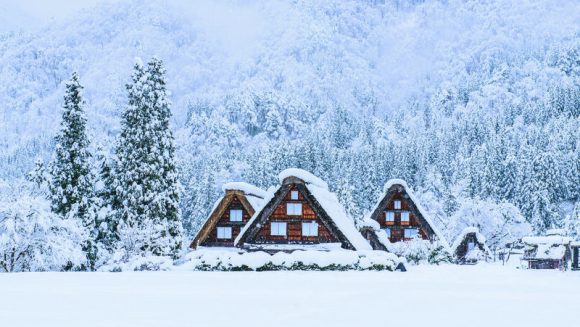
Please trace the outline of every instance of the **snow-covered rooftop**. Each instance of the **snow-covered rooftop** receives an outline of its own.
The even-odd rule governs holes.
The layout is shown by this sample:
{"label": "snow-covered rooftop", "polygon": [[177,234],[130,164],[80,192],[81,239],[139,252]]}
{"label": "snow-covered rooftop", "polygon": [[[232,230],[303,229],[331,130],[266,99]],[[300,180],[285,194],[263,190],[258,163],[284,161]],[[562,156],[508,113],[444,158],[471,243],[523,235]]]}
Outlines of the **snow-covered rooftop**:
{"label": "snow-covered rooftop", "polygon": [[[288,177],[295,177],[299,178],[305,182],[308,189],[316,199],[323,209],[338,228],[355,248],[357,250],[372,250],[371,246],[363,237],[354,225],[354,221],[347,214],[343,207],[339,202],[335,193],[329,191],[327,183],[321,179],[304,170],[295,168],[291,168],[283,171],[279,174],[280,185]],[[253,224],[260,212],[256,211],[241,231],[234,242],[237,246],[240,241],[242,236]],[[279,188],[270,187],[264,197],[264,204],[270,202]]]}
{"label": "snow-covered rooftop", "polygon": [[475,234],[477,241],[482,244],[484,248],[487,253],[491,253],[491,252],[486,244],[486,238],[480,233],[478,228],[474,227],[467,227],[458,235],[453,244],[451,248],[453,254],[461,244],[464,239],[467,235],[472,233]]}
{"label": "snow-covered rooftop", "polygon": [[222,185],[222,190],[225,192],[229,190],[236,190],[244,192],[247,195],[252,195],[260,198],[264,198],[266,195],[266,191],[263,190],[253,185],[243,182],[230,182]]}
{"label": "snow-covered rooftop", "polygon": [[566,252],[567,246],[572,243],[572,237],[560,236],[565,232],[561,230],[557,230],[557,233],[552,232],[547,236],[530,236],[522,238],[522,240],[528,247],[535,248],[534,252],[527,257],[530,259],[548,259],[555,260],[562,259]]}
{"label": "snow-covered rooftop", "polygon": [[302,169],[296,168],[288,168],[290,169],[283,170],[278,176],[280,184],[282,184],[284,180],[289,177],[296,177],[304,181],[305,183],[315,185],[321,188],[328,189],[328,184],[323,180],[309,172]]}
{"label": "snow-covered rooftop", "polygon": [[[422,207],[420,203],[415,196],[413,191],[407,184],[405,180],[399,179],[391,179],[386,182],[383,188],[383,193],[378,199],[375,205],[369,213],[368,216],[363,219],[363,226],[372,227],[376,230],[377,225],[371,225],[370,221],[374,219],[370,218],[373,212],[375,212],[384,198],[386,197],[389,190],[393,185],[400,185],[404,188],[410,199],[415,205],[417,209],[421,214],[425,220],[430,226],[433,230],[438,239],[444,247],[448,250],[450,250],[449,244],[443,234],[434,223],[434,222],[430,217],[427,211]],[[382,243],[388,248],[389,244]],[[385,238],[381,238],[378,240],[385,239],[389,239]]]}
{"label": "snow-covered rooftop", "polygon": [[325,211],[332,220],[349,241],[355,248],[357,250],[372,250],[372,248],[368,242],[357,229],[354,224],[354,221],[347,214],[344,208],[339,202],[335,193],[328,191],[328,189],[311,184],[307,184],[308,189],[320,204]]}

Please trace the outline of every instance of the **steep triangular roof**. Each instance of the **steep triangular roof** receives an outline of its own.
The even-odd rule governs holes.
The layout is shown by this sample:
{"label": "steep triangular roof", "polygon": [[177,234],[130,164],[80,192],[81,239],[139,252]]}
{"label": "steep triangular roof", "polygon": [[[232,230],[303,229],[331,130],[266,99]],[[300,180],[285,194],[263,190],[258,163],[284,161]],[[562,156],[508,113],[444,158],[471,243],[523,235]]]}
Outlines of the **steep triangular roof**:
{"label": "steep triangular roof", "polygon": [[[385,184],[382,194],[368,216],[364,218],[362,228],[369,228],[376,232],[378,232],[379,227],[378,218],[390,197],[391,192],[394,192],[394,188],[398,186],[402,187],[403,191],[408,197],[409,201],[408,202],[411,207],[417,214],[419,222],[423,228],[427,229],[432,234],[436,236],[438,240],[445,248],[449,250],[449,244],[441,232],[434,223],[428,213],[420,204],[415,196],[413,191],[403,179],[391,179]],[[374,240],[380,242],[387,249],[390,243],[386,237],[382,237],[382,233],[376,233]]]}
{"label": "steep triangular roof", "polygon": [[210,214],[201,229],[197,233],[191,243],[190,247],[195,248],[206,239],[213,229],[232,201],[237,198],[249,215],[253,215],[256,211],[260,209],[264,202],[264,197],[267,195],[265,191],[250,184],[242,182],[231,182],[223,185],[222,189],[225,193],[223,197],[216,202]]}
{"label": "steep triangular roof", "polygon": [[457,256],[458,248],[462,245],[467,241],[469,237],[473,237],[477,244],[479,249],[488,257],[492,254],[486,243],[486,238],[480,233],[478,228],[474,227],[467,227],[456,237],[455,241],[451,247],[452,255]]}
{"label": "steep triangular roof", "polygon": [[344,209],[340,204],[336,195],[328,190],[326,182],[308,172],[301,169],[292,168],[284,171],[279,174],[280,185],[276,188],[270,188],[265,198],[266,203],[261,210],[254,214],[242,230],[233,243],[237,246],[242,246],[247,240],[251,240],[258,233],[259,229],[267,220],[282,201],[291,188],[291,184],[295,183],[297,188],[304,196],[308,203],[319,216],[325,227],[342,243],[342,247],[346,249],[357,250],[373,250],[368,243],[357,230],[352,219],[349,218]]}

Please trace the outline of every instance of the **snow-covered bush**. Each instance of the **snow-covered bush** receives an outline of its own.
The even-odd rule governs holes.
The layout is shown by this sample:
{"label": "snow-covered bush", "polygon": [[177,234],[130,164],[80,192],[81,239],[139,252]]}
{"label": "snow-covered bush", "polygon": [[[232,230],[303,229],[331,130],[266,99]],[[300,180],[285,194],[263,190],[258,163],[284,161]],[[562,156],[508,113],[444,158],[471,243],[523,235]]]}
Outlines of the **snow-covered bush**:
{"label": "snow-covered bush", "polygon": [[98,271],[109,272],[134,271],[166,271],[171,270],[174,266],[174,262],[171,257],[150,255],[138,255],[131,257],[126,257],[126,253],[124,251],[120,251],[113,254],[110,261],[99,268]]}
{"label": "snow-covered bush", "polygon": [[0,203],[0,271],[7,272],[36,271],[51,271],[72,270],[86,264],[86,256],[82,249],[81,245],[86,238],[84,231],[77,220],[70,220],[62,219],[51,212],[49,202],[43,199],[29,196],[22,196],[15,200],[5,200]]}
{"label": "snow-covered bush", "polygon": [[208,271],[257,271],[294,270],[311,270],[318,271],[335,270],[339,271],[354,270],[381,270],[394,271],[402,261],[395,255],[382,251],[333,251],[329,252],[315,251],[297,251],[290,253],[281,252],[271,255],[264,252],[257,252],[241,253],[229,251],[195,251],[187,255],[184,267],[195,270]]}
{"label": "snow-covered bush", "polygon": [[452,262],[452,257],[446,247],[437,242],[433,242],[426,240],[419,239],[409,240],[409,241],[390,243],[388,246],[389,251],[398,256],[404,257],[408,263],[415,264],[436,264]]}

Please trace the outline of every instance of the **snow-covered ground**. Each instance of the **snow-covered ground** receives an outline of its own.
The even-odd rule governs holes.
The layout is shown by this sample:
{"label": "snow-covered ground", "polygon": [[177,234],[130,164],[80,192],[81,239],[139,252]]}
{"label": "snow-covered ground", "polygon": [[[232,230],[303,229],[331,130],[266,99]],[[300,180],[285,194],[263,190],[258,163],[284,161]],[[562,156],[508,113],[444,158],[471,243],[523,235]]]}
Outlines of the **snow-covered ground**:
{"label": "snow-covered ground", "polygon": [[434,326],[577,326],[580,321],[578,310],[580,303],[580,272],[540,271],[519,270],[493,265],[475,266],[435,266],[413,267],[406,273],[372,272],[193,272],[186,271],[118,273],[34,273],[0,274],[0,326],[108,326],[168,326],[370,326],[417,325]]}

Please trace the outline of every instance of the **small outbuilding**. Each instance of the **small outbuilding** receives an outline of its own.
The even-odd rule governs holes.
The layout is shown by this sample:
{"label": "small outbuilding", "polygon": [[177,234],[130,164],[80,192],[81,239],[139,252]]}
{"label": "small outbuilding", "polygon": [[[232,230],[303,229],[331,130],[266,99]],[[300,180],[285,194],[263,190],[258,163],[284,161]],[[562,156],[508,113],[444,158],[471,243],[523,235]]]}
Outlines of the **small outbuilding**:
{"label": "small outbuilding", "polygon": [[264,190],[247,183],[241,182],[232,182],[223,185],[224,196],[216,202],[210,214],[202,227],[198,232],[191,243],[190,247],[195,249],[199,246],[212,247],[234,247],[234,239],[238,236],[242,229],[256,211],[262,207],[266,193]]}
{"label": "small outbuilding", "polygon": [[369,244],[357,230],[352,219],[348,217],[344,209],[340,204],[336,195],[328,190],[328,185],[324,181],[308,172],[295,168],[282,171],[279,175],[280,185],[276,188],[271,188],[265,198],[266,204],[256,213],[251,218],[235,241],[235,246],[248,250],[257,250],[266,251],[271,253],[280,251],[289,252],[297,250],[320,250],[325,251],[346,249],[347,250],[372,250]]}
{"label": "small outbuilding", "polygon": [[546,236],[531,236],[522,238],[522,242],[526,245],[523,260],[528,261],[528,269],[554,269],[567,270],[571,257],[571,248],[572,238],[565,236],[565,231],[558,229],[551,229],[553,230],[548,230]]}
{"label": "small outbuilding", "polygon": [[480,233],[478,228],[474,227],[469,227],[464,229],[460,235],[456,239],[451,249],[457,264],[475,264],[481,261],[488,262],[491,258],[491,252],[486,243],[485,237]]}

